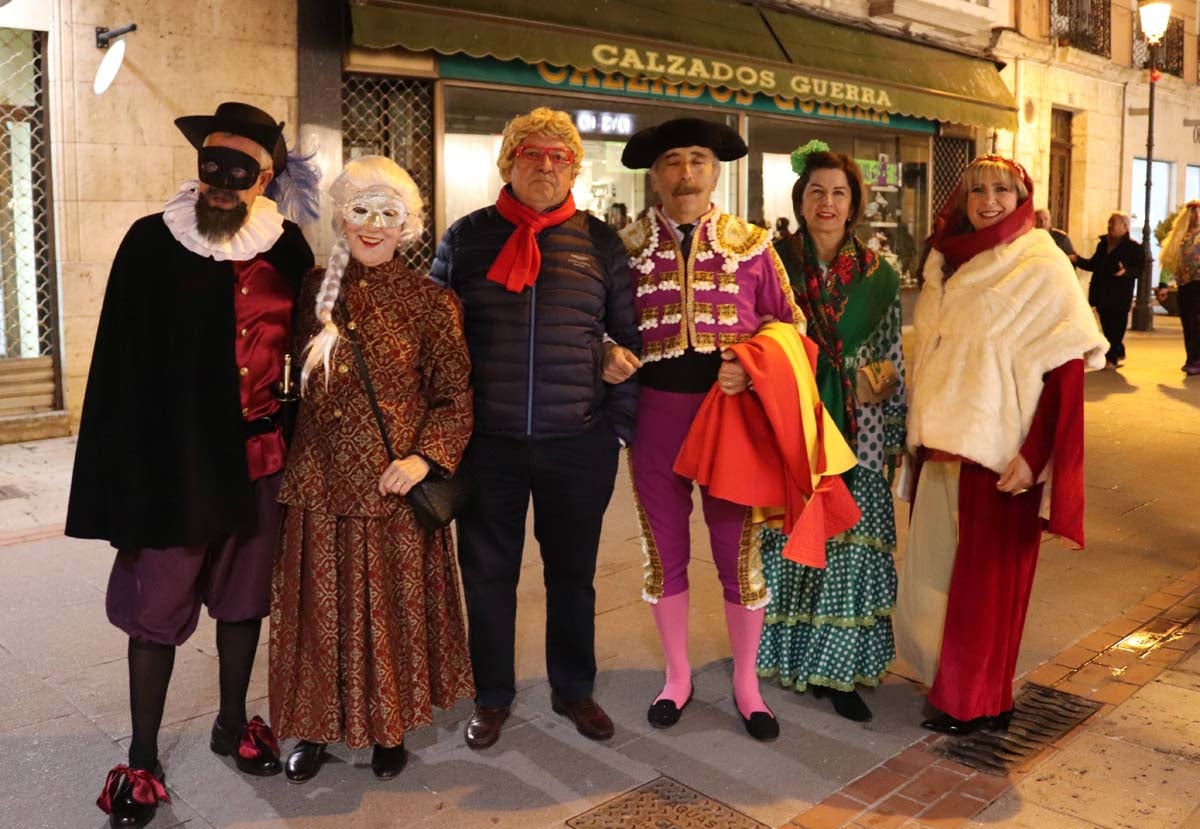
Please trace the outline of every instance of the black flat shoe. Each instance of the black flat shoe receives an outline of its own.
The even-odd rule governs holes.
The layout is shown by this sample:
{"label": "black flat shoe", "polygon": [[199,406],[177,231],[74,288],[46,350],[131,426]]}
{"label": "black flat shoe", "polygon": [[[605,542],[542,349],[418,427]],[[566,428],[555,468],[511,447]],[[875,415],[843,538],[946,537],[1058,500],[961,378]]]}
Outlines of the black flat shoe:
{"label": "black flat shoe", "polygon": [[957,737],[966,736],[989,727],[993,718],[986,716],[977,717],[970,720],[960,720],[945,713],[940,713],[936,716],[922,722],[922,727],[932,731]]}
{"label": "black flat shoe", "polygon": [[679,707],[673,700],[665,698],[652,703],[648,710],[647,715],[648,722],[655,728],[662,729],[674,726],[679,720],[683,711],[688,705],[693,697],[690,691],[688,697]]}
{"label": "black flat shoe", "polygon": [[742,716],[735,697],[734,704],[748,734],[758,741],[769,742],[778,738],[780,731],[778,722],[771,712],[763,711],[752,712],[749,718]]}
{"label": "black flat shoe", "polygon": [[124,765],[115,766],[109,773],[101,793],[97,800],[98,807],[109,815],[108,826],[117,829],[123,829],[127,827],[144,827],[153,819],[159,802],[171,802],[164,786],[165,778],[161,765],[157,763],[153,772]]}
{"label": "black flat shoe", "polygon": [[260,717],[256,716],[248,722],[233,728],[226,728],[218,717],[213,723],[209,748],[216,754],[222,756],[232,756],[238,769],[246,774],[263,777],[279,774],[282,769],[279,745],[270,728]]}
{"label": "black flat shoe", "polygon": [[313,778],[328,757],[325,743],[300,740],[293,749],[286,760],[285,774],[290,783],[303,783]]}
{"label": "black flat shoe", "polygon": [[836,713],[845,718],[857,722],[867,722],[873,720],[873,714],[856,690],[848,691],[843,691],[819,685],[810,685],[809,688],[815,698],[831,698]]}
{"label": "black flat shoe", "polygon": [[382,780],[387,780],[396,777],[405,767],[407,760],[407,753],[402,742],[398,747],[387,747],[376,745],[373,750],[371,765],[372,770],[376,777]]}

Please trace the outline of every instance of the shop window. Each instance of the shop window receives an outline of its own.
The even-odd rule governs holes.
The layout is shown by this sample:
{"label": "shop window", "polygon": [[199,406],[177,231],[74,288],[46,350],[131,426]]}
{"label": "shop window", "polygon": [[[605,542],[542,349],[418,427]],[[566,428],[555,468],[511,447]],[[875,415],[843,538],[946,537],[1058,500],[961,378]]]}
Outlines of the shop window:
{"label": "shop window", "polygon": [[1187,165],[1185,186],[1186,200],[1188,201],[1200,199],[1200,165]]}
{"label": "shop window", "polygon": [[[532,93],[499,93],[494,89],[447,84],[445,88],[445,125],[442,148],[444,161],[444,200],[437,207],[447,225],[464,215],[494,202],[502,185],[496,163],[505,124],[514,117],[541,105],[570,113],[584,143],[584,161],[572,191],[576,205],[619,229],[648,207],[658,204],[645,171],[627,169],[619,161],[629,136],[642,129],[677,117],[697,117],[697,111],[674,107],[649,105],[624,99]],[[738,185],[736,164],[724,164],[713,200],[723,210],[736,212]],[[699,117],[724,120],[736,128],[736,117],[700,112]]]}
{"label": "shop window", "polygon": [[[1151,234],[1151,248],[1155,277],[1150,284],[1157,284],[1158,262],[1160,246],[1153,230],[1170,215],[1170,207],[1171,195],[1174,191],[1173,162],[1154,160],[1152,167],[1150,220]],[[1131,192],[1133,202],[1130,210],[1131,218],[1130,237],[1136,241],[1141,241],[1143,236],[1145,209],[1146,159],[1134,157]]]}
{"label": "shop window", "polygon": [[0,340],[0,415],[22,414],[53,409],[60,405],[57,391],[58,313],[51,217],[51,194],[45,99],[44,50],[45,36],[39,32],[0,28],[0,206]]}

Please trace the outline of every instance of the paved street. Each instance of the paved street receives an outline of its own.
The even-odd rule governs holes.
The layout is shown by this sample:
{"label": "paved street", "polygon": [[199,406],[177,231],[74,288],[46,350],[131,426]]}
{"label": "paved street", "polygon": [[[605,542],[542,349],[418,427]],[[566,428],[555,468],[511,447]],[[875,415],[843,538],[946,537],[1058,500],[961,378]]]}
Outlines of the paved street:
{"label": "paved street", "polygon": [[[925,756],[921,690],[898,672],[866,697],[877,717],[864,727],[836,717],[827,703],[772,687],[765,692],[784,730],[780,741],[762,746],[746,737],[730,697],[730,663],[719,589],[701,532],[696,532],[691,642],[697,696],[677,728],[657,733],[646,724],[645,708],[661,684],[661,657],[649,612],[639,598],[641,555],[625,470],[605,523],[597,585],[598,698],[616,721],[617,735],[605,744],[591,743],[551,711],[542,655],[544,605],[536,546],[530,541],[520,589],[517,706],[499,744],[480,753],[462,745],[465,702],[408,738],[410,765],[397,779],[383,784],[369,772],[369,754],[333,747],[334,761],[306,786],[245,778],[206,747],[218,693],[212,623],[208,618],[178,656],[160,745],[173,805],[161,808],[153,827],[225,827],[551,827],[665,774],[767,825],[840,826],[797,817],[831,797],[847,800],[844,815],[858,826],[901,826],[906,814],[861,811],[874,802],[840,792],[863,776],[922,774],[897,758]],[[104,821],[93,803],[107,768],[124,759],[129,734],[124,637],[105,621],[103,593],[112,556],[104,544],[63,538],[61,531],[74,440],[0,446],[0,489],[0,540],[0,749],[0,826],[99,827]],[[1178,320],[1159,317],[1154,335],[1129,334],[1127,367],[1086,377],[1088,550],[1076,553],[1045,543],[1018,674],[1041,669],[1040,681],[1089,682],[1107,647],[1093,643],[1122,618],[1132,607],[1186,610],[1197,566],[1197,510],[1181,494],[1195,488],[1200,432],[1200,377],[1184,382]],[[959,826],[997,797],[975,825],[1072,828],[1198,826],[1200,763],[1200,656],[1181,666],[1162,658],[1128,697],[1112,701],[1085,733],[1008,790],[983,786],[972,813],[909,826]],[[1087,768],[1071,758],[1100,756],[1110,769],[1102,792],[1087,789]],[[266,635],[251,691],[255,711],[266,714]],[[1172,640],[1181,661],[1194,631],[1183,627]]]}

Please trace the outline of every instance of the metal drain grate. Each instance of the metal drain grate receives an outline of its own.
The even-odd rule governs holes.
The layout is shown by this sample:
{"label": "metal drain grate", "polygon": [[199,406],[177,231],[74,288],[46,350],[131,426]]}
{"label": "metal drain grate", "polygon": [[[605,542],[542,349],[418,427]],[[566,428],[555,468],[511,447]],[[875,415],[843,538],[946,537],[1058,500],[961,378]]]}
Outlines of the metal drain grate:
{"label": "metal drain grate", "polygon": [[987,773],[1002,776],[1027,759],[1039,753],[1047,746],[1073,729],[1101,707],[1100,702],[1035,684],[1026,684],[1014,701],[1014,714],[1007,732],[978,732],[966,738],[945,740],[938,744],[936,751],[948,758]]}
{"label": "metal drain grate", "polygon": [[671,829],[709,829],[714,826],[723,829],[769,829],[765,825],[668,777],[663,776],[566,821],[566,825],[575,829],[658,829],[665,826]]}

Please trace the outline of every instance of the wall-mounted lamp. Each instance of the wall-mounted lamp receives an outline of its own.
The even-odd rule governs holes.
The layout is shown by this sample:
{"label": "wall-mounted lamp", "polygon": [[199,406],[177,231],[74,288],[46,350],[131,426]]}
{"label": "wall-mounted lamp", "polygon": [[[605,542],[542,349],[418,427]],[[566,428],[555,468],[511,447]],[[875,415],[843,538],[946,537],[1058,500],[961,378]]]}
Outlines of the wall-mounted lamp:
{"label": "wall-mounted lamp", "polygon": [[95,31],[95,44],[97,48],[108,50],[98,67],[93,83],[93,92],[97,95],[103,94],[109,87],[120,70],[124,58],[126,45],[124,40],[116,39],[137,30],[136,22],[112,30],[105,27],[97,27]]}

